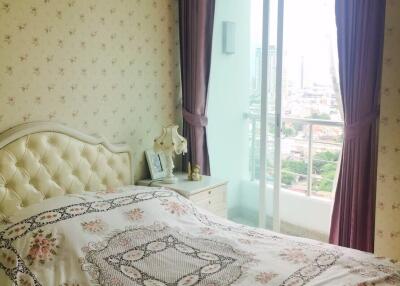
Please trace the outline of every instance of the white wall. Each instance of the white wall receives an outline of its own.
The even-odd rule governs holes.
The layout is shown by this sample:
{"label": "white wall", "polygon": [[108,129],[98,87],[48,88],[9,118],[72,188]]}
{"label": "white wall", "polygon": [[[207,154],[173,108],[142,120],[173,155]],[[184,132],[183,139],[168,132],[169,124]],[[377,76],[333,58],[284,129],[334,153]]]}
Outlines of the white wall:
{"label": "white wall", "polygon": [[[248,174],[248,130],[247,123],[242,114],[247,111],[250,85],[250,48],[249,44],[250,34],[250,1],[236,0],[216,0],[214,29],[211,73],[210,78],[208,108],[207,114],[209,119],[207,131],[212,176],[229,179],[228,206],[231,211],[238,203],[238,192],[241,180]],[[223,53],[223,21],[232,21],[236,24],[235,39],[236,53],[228,55]]]}

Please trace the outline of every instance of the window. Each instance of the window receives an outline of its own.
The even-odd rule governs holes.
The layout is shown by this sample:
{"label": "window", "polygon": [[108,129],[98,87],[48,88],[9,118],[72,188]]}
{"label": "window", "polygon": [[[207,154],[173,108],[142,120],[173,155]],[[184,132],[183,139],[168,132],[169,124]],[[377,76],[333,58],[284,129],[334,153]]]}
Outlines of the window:
{"label": "window", "polygon": [[[343,122],[340,109],[341,105],[338,87],[336,34],[334,0],[217,0],[215,17],[208,108],[209,123],[207,129],[212,175],[229,180],[228,195],[229,218],[239,222],[293,234],[293,229],[287,229],[288,224],[301,228],[297,234],[312,233],[305,230],[313,230],[326,236],[329,231],[333,190],[341,151]],[[235,23],[235,53],[226,54],[223,50],[224,33],[223,24],[225,20]]]}
{"label": "window", "polygon": [[[334,190],[343,137],[343,124],[337,68],[336,30],[334,15],[334,1],[328,0],[309,0],[305,1],[285,0],[283,30],[282,108],[281,149],[281,187],[296,192],[327,198],[331,198]],[[250,120],[250,173],[252,179],[258,179],[260,159],[258,149],[260,145],[260,118],[259,114],[261,97],[261,46],[255,45],[254,50],[254,69],[251,80],[253,89],[248,116]],[[275,93],[276,77],[277,47],[276,42],[270,41],[268,50],[267,83],[267,97],[274,98],[270,95]],[[272,160],[267,160],[267,172],[273,170]],[[273,127],[266,138],[273,138]],[[273,116],[273,112],[268,108],[269,116]]]}

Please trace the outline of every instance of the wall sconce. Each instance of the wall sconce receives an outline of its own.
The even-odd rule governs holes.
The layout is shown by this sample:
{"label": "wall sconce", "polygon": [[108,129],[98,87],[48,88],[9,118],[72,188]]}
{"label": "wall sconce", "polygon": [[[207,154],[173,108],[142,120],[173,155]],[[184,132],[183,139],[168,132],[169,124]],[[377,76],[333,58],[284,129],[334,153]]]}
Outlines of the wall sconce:
{"label": "wall sconce", "polygon": [[234,22],[224,21],[223,24],[223,53],[228,54],[234,54],[235,52],[235,31],[236,25]]}

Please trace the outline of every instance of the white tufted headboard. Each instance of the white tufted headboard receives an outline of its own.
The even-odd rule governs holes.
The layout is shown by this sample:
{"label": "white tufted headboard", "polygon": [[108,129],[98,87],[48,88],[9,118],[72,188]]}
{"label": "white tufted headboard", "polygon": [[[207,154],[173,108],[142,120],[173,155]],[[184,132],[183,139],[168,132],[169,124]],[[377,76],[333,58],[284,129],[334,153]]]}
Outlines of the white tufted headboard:
{"label": "white tufted headboard", "polygon": [[0,217],[10,215],[19,209],[51,197],[74,193],[81,193],[85,191],[97,191],[119,186],[133,184],[133,170],[132,157],[127,145],[112,145],[102,138],[88,135],[54,122],[34,122],[17,126],[6,131],[0,135]]}

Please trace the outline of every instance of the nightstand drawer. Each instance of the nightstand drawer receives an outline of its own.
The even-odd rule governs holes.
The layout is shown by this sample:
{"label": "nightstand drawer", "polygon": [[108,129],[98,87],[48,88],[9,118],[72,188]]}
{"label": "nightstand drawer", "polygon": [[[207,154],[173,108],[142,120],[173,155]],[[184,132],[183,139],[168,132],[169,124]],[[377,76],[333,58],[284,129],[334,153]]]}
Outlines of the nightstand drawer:
{"label": "nightstand drawer", "polygon": [[217,215],[221,216],[226,217],[226,184],[218,187],[201,192],[191,196],[189,198],[195,205],[207,210]]}
{"label": "nightstand drawer", "polygon": [[176,183],[172,184],[167,184],[162,181],[140,180],[138,183],[139,185],[164,187],[172,190],[191,200],[196,206],[205,209],[214,214],[219,216],[226,217],[227,213],[226,197],[228,182],[220,179],[209,176],[203,176],[201,181],[191,181],[187,179],[187,174],[181,173],[176,175],[178,179]]}
{"label": "nightstand drawer", "polygon": [[218,216],[225,217],[225,218],[227,217],[227,213],[226,204],[224,203],[219,204],[215,204],[208,202],[204,202],[193,202],[194,204],[200,208],[204,209]]}
{"label": "nightstand drawer", "polygon": [[223,186],[216,187],[190,196],[189,199],[195,202],[199,202],[208,200],[215,201],[219,201],[224,202],[226,197],[226,185],[221,185]]}

